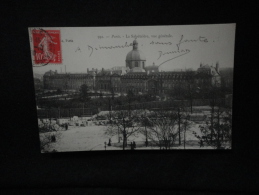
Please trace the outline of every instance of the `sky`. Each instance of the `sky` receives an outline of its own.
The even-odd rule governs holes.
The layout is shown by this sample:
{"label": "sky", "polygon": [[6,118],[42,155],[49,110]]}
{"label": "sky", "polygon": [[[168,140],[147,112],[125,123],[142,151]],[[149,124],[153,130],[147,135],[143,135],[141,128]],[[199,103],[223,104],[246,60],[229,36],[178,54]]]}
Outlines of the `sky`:
{"label": "sky", "polygon": [[[108,69],[117,66],[126,66],[125,60],[127,53],[132,50],[131,44],[136,38],[138,42],[138,49],[142,51],[146,58],[146,65],[151,65],[154,63],[160,66],[160,71],[170,71],[182,69],[182,70],[191,68],[195,70],[199,67],[201,63],[215,66],[218,61],[220,68],[230,67],[234,67],[235,24],[215,24],[211,25],[192,25],[170,26],[140,26],[110,27],[40,27],[45,30],[60,30],[61,36],[61,46],[62,64],[49,64],[45,66],[37,67],[33,67],[33,72],[42,74],[50,70],[56,70],[59,72],[65,72],[78,73],[85,73],[88,68]],[[39,27],[29,28],[29,34],[31,29],[38,29]],[[34,58],[32,54],[32,66]],[[30,42],[31,47],[32,52],[32,42]],[[112,46],[112,49],[107,48]]]}

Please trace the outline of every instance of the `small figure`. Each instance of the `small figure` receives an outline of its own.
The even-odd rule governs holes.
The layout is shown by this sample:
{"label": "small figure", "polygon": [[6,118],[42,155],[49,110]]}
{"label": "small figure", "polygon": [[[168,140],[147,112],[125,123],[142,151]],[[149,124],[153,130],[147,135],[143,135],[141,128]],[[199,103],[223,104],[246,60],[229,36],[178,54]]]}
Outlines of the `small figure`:
{"label": "small figure", "polygon": [[109,138],[109,141],[108,146],[111,146],[111,138]]}
{"label": "small figure", "polygon": [[133,142],[133,149],[137,148],[136,147],[136,144],[134,140]]}
{"label": "small figure", "polygon": [[65,123],[65,129],[68,130],[68,125],[69,124]]}
{"label": "small figure", "polygon": [[132,141],[130,144],[131,150],[134,150],[134,147]]}

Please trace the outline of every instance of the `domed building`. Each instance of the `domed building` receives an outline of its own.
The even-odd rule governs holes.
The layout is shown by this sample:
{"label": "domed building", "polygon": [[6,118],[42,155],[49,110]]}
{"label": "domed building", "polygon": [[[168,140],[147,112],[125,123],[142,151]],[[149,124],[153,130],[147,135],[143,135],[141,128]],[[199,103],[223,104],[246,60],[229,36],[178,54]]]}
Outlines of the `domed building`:
{"label": "domed building", "polygon": [[144,67],[145,69],[146,62],[146,58],[143,52],[138,49],[138,43],[136,39],[133,42],[133,47],[132,51],[129,52],[126,57],[126,68],[127,66],[130,70],[130,72],[145,72]]}
{"label": "domed building", "polygon": [[219,66],[218,62],[215,67],[201,64],[197,71],[184,71],[180,70],[168,71],[159,71],[159,65],[146,65],[146,58],[143,52],[138,49],[138,43],[136,39],[133,42],[133,47],[131,51],[126,54],[126,66],[119,66],[108,69],[101,68],[101,70],[93,69],[90,72],[87,68],[87,72],[78,74],[76,73],[64,73],[66,74],[50,71],[45,73],[44,77],[44,89],[64,89],[79,90],[82,84],[87,84],[91,90],[106,92],[113,92],[123,94],[127,93],[130,90],[135,93],[146,93],[148,92],[156,94],[167,94],[173,90],[176,86],[188,86],[185,84],[192,80],[201,86],[206,84],[213,85],[221,85],[220,79]]}

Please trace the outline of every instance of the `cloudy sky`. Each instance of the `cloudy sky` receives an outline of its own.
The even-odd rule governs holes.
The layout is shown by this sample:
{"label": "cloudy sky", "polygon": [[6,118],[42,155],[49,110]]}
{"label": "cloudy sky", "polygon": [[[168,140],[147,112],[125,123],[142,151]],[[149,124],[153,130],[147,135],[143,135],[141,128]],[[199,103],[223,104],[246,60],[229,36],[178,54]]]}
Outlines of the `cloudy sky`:
{"label": "cloudy sky", "polygon": [[42,27],[44,30],[53,29],[61,31],[62,64],[56,65],[48,65],[41,67],[33,67],[33,71],[37,73],[43,73],[49,70],[65,71],[65,65],[67,72],[86,72],[87,68],[91,69],[94,68],[111,68],[117,66],[125,66],[126,54],[132,50],[131,42],[137,37],[139,50],[143,52],[146,58],[146,65],[151,65],[154,63],[160,65],[160,70],[169,71],[190,68],[197,69],[201,63],[213,65],[218,61],[221,68],[226,67],[234,67],[234,58],[235,24],[215,24],[213,25],[193,25],[171,26],[150,26],[128,27],[58,27],[54,28]]}

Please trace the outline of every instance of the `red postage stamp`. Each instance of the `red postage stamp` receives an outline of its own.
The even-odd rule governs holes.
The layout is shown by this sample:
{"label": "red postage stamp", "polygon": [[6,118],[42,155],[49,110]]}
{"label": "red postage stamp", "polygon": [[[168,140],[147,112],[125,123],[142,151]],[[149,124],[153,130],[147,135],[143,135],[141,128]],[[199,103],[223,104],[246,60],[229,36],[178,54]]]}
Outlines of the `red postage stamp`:
{"label": "red postage stamp", "polygon": [[37,65],[58,64],[62,64],[61,47],[61,39],[60,30],[46,30],[40,29],[38,30],[34,29],[31,31],[32,35],[33,48],[34,64]]}

